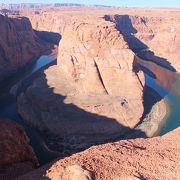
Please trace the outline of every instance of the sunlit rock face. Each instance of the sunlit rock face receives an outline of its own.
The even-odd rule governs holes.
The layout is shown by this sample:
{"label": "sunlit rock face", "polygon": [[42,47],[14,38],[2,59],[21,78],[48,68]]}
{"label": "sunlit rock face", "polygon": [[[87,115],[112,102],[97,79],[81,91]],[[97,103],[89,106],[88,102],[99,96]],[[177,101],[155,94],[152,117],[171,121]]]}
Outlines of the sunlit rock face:
{"label": "sunlit rock face", "polygon": [[11,179],[16,177],[17,176],[27,173],[27,172],[32,170],[37,167],[38,167],[38,162],[36,157],[32,149],[29,144],[29,139],[26,134],[24,130],[21,126],[14,122],[9,120],[0,120],[0,125],[1,129],[0,134],[0,167],[1,171],[0,174],[0,179]]}
{"label": "sunlit rock face", "polygon": [[[148,49],[154,52],[155,55],[159,57],[169,61],[174,68],[178,71],[180,71],[179,54],[180,38],[178,35],[180,31],[179,25],[180,21],[179,10],[177,9],[135,9],[131,8],[123,9],[124,8],[116,9],[96,9],[88,7],[89,8],[85,7],[80,9],[85,14],[91,13],[92,14],[100,14],[101,16],[105,16],[106,21],[113,21],[116,25],[119,31],[123,34],[131,49],[132,49],[136,52],[143,49]],[[67,25],[71,25],[72,21],[70,20],[74,18],[74,13],[77,12],[76,15],[80,14],[76,6],[76,10],[72,8],[64,8],[54,10],[48,9],[41,10],[40,14],[36,14],[30,11],[22,11],[22,14],[30,18],[34,29],[41,30],[46,30],[54,32],[59,32],[63,34],[64,30]],[[164,61],[160,62],[166,64],[167,63]],[[63,16],[64,13],[67,16]],[[156,61],[160,61],[157,58]],[[149,56],[148,54],[145,55]],[[51,24],[51,26],[48,25]]]}
{"label": "sunlit rock face", "polygon": [[20,68],[32,61],[32,58],[39,56],[42,51],[45,50],[45,47],[36,35],[32,29],[31,24],[28,18],[23,17],[9,18],[5,16],[1,15],[0,16],[0,35],[1,33],[0,40],[0,80],[2,80],[8,76],[9,76],[14,72],[15,72]]}
{"label": "sunlit rock face", "polygon": [[65,26],[59,46],[59,50],[57,62],[57,66],[52,67],[47,70],[24,92],[18,98],[18,110],[22,117],[29,123],[43,132],[47,133],[49,137],[59,137],[63,138],[71,144],[84,144],[88,145],[104,141],[118,137],[126,133],[129,129],[134,127],[139,121],[143,112],[143,100],[142,100],[144,84],[144,77],[142,72],[136,73],[133,70],[134,54],[129,48],[121,33],[117,30],[114,23],[108,22],[101,17],[88,15],[83,18],[79,16],[73,17],[71,25]]}
{"label": "sunlit rock face", "polygon": [[[137,115],[134,116],[134,120],[140,117],[143,108],[141,103],[142,97],[142,92],[144,83],[143,78],[134,73],[133,70],[134,53],[129,48],[123,37],[116,29],[113,23],[106,22],[100,18],[94,21],[85,20],[78,19],[72,26],[68,26],[65,31],[59,47],[58,63],[58,67],[62,73],[66,75],[74,84],[75,92],[74,96],[71,99],[72,103],[76,104],[76,101],[83,105],[83,98],[88,97],[89,101],[97,102],[97,97],[99,96],[112,99],[114,97],[118,97],[124,99],[124,107],[120,105],[119,110],[121,113],[121,108],[129,108],[128,112],[125,116],[125,121],[129,122],[129,125],[133,127],[137,122],[136,120],[133,122],[130,109],[134,109],[133,104],[127,102],[134,100],[140,105],[140,109],[136,111]],[[106,113],[107,108],[102,115],[121,120],[124,118],[119,114],[114,117],[113,116],[115,109],[111,112]],[[96,114],[96,107],[93,111],[90,106],[87,110]],[[131,118],[131,122],[127,120]],[[68,94],[65,95],[70,98]],[[131,91],[132,87],[134,91]]]}

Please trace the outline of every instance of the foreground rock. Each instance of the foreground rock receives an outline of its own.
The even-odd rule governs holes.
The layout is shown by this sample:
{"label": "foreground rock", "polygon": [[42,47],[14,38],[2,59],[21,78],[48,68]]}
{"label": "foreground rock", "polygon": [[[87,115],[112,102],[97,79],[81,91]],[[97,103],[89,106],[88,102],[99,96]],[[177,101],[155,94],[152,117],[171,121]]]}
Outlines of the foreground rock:
{"label": "foreground rock", "polygon": [[23,128],[14,122],[9,120],[0,120],[0,125],[1,129],[0,134],[0,179],[10,179],[26,173],[32,170],[37,167],[38,167],[38,162],[36,157],[32,149],[29,144],[29,140]]}
{"label": "foreground rock", "polygon": [[142,72],[136,73],[133,70],[134,54],[129,48],[122,35],[115,29],[115,23],[107,22],[102,18],[93,16],[91,21],[88,16],[83,19],[79,17],[75,17],[72,25],[66,27],[59,45],[58,65],[50,68],[32,83],[26,91],[21,93],[18,98],[18,110],[24,120],[39,130],[50,139],[51,143],[55,142],[57,146],[61,147],[58,143],[62,139],[74,148],[85,147],[92,144],[101,143],[114,138],[121,136],[137,124],[143,112],[143,104],[142,100],[144,83],[144,77]]}
{"label": "foreground rock", "polygon": [[44,44],[44,46],[41,40],[37,37],[33,30],[30,22],[27,18],[23,17],[9,18],[5,16],[0,15],[0,35],[1,33],[0,40],[0,81],[16,72],[19,69],[23,67],[32,61],[33,58],[37,57],[47,48],[49,47]]}
{"label": "foreground rock", "polygon": [[171,180],[178,180],[180,177],[180,144],[177,140],[180,136],[180,128],[179,128],[161,137],[157,137],[149,139],[144,139],[126,140],[108,144],[91,147],[91,148],[81,153],[76,154],[58,161],[54,162],[35,171],[31,173],[19,178],[19,180],[44,179],[48,178],[53,180],[60,179],[65,180],[69,179],[73,180],[77,179],[100,180],[114,180],[135,179],[160,180],[164,179]]}

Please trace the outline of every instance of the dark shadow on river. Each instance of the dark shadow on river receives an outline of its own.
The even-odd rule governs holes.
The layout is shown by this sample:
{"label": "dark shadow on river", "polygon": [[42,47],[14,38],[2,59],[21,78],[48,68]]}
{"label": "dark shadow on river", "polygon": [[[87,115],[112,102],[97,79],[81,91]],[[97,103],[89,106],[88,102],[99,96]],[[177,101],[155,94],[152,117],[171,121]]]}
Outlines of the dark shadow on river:
{"label": "dark shadow on river", "polygon": [[[65,103],[66,96],[60,94],[55,93],[54,88],[49,86],[46,78],[46,74],[42,72],[36,80],[41,82],[37,87],[33,86],[30,91],[26,88],[34,82],[26,83],[22,83],[26,86],[24,88],[23,84],[17,91],[19,96],[22,92],[26,92],[26,97],[30,106],[30,109],[26,109],[24,106],[23,112],[28,113],[28,111],[33,112],[34,118],[29,125],[38,129],[43,129],[40,133],[43,137],[48,145],[50,149],[60,152],[59,157],[64,158],[62,157],[68,156],[77,152],[83,151],[93,145],[104,144],[104,143],[113,142],[126,138],[126,134],[128,134],[132,132],[132,129],[124,126],[115,119],[110,118],[96,114],[88,112],[71,103]],[[140,130],[133,130],[137,134],[142,137],[146,137],[145,133]],[[41,112],[46,112],[46,118]],[[46,160],[47,156],[44,157]],[[30,95],[33,94],[33,97]]]}

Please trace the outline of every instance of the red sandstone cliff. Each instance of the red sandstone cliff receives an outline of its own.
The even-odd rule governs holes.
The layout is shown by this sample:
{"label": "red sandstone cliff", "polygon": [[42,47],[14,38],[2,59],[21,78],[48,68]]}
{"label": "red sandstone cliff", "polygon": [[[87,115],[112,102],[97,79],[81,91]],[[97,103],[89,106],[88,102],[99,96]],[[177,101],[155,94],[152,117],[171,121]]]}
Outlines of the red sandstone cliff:
{"label": "red sandstone cliff", "polygon": [[27,18],[23,17],[9,18],[5,16],[0,15],[0,35],[1,33],[0,40],[0,80],[2,80],[18,70],[20,68],[32,61],[33,58],[37,57],[47,48],[40,40],[35,34],[33,30],[30,22]]}
{"label": "red sandstone cliff", "polygon": [[[59,48],[58,65],[50,68],[40,75],[18,98],[18,109],[24,120],[42,132],[50,148],[60,151],[66,151],[65,155],[74,151],[86,148],[90,145],[105,142],[110,138],[115,138],[125,133],[138,122],[143,112],[142,97],[144,81],[143,76],[135,73],[133,69],[134,61],[134,55],[126,42],[128,42],[132,49],[145,48],[139,40],[150,46],[159,32],[163,32],[162,27],[167,25],[158,24],[164,21],[164,18],[127,17],[131,24],[126,24],[118,28],[119,32],[117,30],[114,23],[104,21],[102,17],[92,16],[83,16],[83,19],[77,15],[59,16],[54,17],[45,13],[41,20],[45,22],[45,18],[52,17],[49,22],[54,22],[52,26],[48,26],[48,23],[44,23],[38,22],[37,28],[47,29],[51,31],[59,32],[63,35]],[[83,179],[87,180],[96,179],[127,179],[148,179],[153,180],[170,179],[180,179],[180,173],[179,159],[180,145],[178,139],[180,135],[178,129],[166,135],[150,139],[144,139],[126,140],[108,144],[93,147],[85,151],[57,161],[50,164],[18,179],[68,179],[75,180]],[[124,31],[129,35],[127,37],[121,29],[125,27],[125,30],[133,30],[133,32]],[[154,27],[156,23],[158,33],[150,26],[151,22]],[[157,69],[156,74],[163,71]],[[162,51],[167,51],[163,45]],[[177,67],[177,62],[171,61]],[[133,40],[133,44],[129,43],[129,40]],[[161,78],[157,78],[162,85]],[[60,29],[60,23],[62,20],[62,26]],[[166,82],[164,86],[170,86]],[[164,73],[169,74],[165,69]],[[176,43],[172,48],[176,48]],[[172,56],[172,52],[168,54]],[[134,37],[137,38],[134,42]]]}
{"label": "red sandstone cliff", "polygon": [[[74,14],[82,14],[82,16],[85,14],[98,14],[99,16],[103,16],[108,13],[109,18],[107,19],[114,21],[117,25],[118,29],[126,36],[126,39],[129,44],[131,49],[138,51],[142,49],[148,49],[155,53],[153,55],[160,57],[158,58],[153,57],[148,53],[145,55],[159,63],[169,66],[168,62],[171,64],[169,65],[173,67],[178,71],[180,71],[179,54],[179,49],[180,39],[178,34],[180,33],[180,29],[179,25],[180,21],[180,11],[177,9],[133,9],[127,8],[125,9],[121,8],[117,9],[111,8],[104,9],[100,8],[99,9],[95,9],[88,7],[81,8],[81,13],[77,10],[64,8],[58,9],[48,9],[42,10],[40,14],[36,14],[30,11],[21,13],[25,15],[30,18],[34,29],[50,31],[63,33],[66,26],[71,24],[71,20],[69,20],[74,18]],[[66,13],[66,16],[62,15]],[[51,26],[48,25],[51,24]]]}

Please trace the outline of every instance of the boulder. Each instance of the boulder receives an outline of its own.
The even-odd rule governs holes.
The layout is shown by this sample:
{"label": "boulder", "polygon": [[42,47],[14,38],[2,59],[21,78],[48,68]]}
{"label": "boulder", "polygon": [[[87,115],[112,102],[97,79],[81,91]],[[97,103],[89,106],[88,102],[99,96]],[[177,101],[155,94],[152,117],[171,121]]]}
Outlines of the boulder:
{"label": "boulder", "polygon": [[26,134],[23,128],[19,125],[13,121],[9,120],[0,120],[0,125],[1,129],[0,134],[0,170],[1,168],[0,175],[0,179],[5,179],[3,178],[10,179],[26,173],[38,167],[38,161],[35,154],[33,150],[29,144],[29,139]]}

